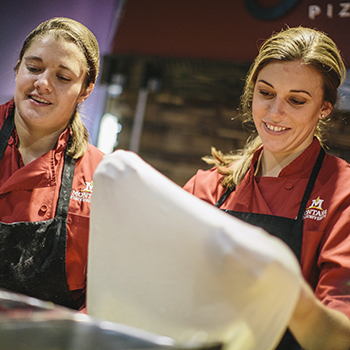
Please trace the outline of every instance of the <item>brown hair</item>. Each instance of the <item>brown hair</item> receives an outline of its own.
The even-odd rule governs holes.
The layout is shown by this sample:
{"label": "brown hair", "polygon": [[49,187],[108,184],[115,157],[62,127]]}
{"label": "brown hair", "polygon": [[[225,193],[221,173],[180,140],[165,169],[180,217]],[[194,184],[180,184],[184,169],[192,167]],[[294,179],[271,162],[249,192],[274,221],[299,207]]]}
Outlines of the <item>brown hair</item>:
{"label": "brown hair", "polygon": [[[60,17],[56,17],[43,22],[28,35],[23,44],[15,70],[17,71],[21,63],[26,50],[30,47],[35,40],[44,35],[48,34],[53,35],[55,39],[62,39],[69,42],[72,42],[77,45],[84,55],[86,62],[86,73],[85,88],[95,83],[98,75],[100,62],[98,42],[93,34],[89,29],[79,22],[69,18]],[[88,132],[83,122],[79,113],[76,108],[70,121],[69,126],[72,136],[70,145],[67,153],[75,159],[80,157],[85,153],[89,137]]]}

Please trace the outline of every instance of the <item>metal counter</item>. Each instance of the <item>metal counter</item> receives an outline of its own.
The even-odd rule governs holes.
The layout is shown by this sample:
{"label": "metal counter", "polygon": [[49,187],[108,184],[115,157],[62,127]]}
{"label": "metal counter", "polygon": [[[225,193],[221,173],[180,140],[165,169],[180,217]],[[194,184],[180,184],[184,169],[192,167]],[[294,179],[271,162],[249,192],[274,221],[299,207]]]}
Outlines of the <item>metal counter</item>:
{"label": "metal counter", "polygon": [[2,290],[0,290],[0,350],[125,350],[142,349],[149,350],[153,349],[166,350],[203,349],[218,350],[222,348],[219,344],[176,344],[172,338],[161,336],[123,325],[94,319],[90,317],[53,304]]}

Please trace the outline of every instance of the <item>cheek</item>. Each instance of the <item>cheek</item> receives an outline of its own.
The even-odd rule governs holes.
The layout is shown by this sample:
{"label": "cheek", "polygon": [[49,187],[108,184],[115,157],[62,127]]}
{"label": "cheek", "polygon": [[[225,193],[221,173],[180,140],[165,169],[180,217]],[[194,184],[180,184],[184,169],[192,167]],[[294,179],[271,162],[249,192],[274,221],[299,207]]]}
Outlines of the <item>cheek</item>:
{"label": "cheek", "polygon": [[15,80],[16,84],[15,88],[16,90],[20,90],[29,85],[30,83],[31,85],[30,79],[23,73],[19,70],[16,74]]}
{"label": "cheek", "polygon": [[319,120],[318,116],[314,110],[309,111],[305,112],[306,113],[296,115],[294,120],[300,125],[306,128],[313,128],[317,125]]}
{"label": "cheek", "polygon": [[260,100],[254,99],[253,98],[252,105],[252,111],[253,119],[259,119],[260,116],[262,112],[265,108],[264,104],[259,101]]}
{"label": "cheek", "polygon": [[15,101],[21,94],[22,96],[23,90],[22,83],[21,79],[18,78],[18,76],[16,76],[16,82],[14,91],[14,95]]}
{"label": "cheek", "polygon": [[79,94],[79,89],[75,86],[73,85],[68,87],[68,86],[58,84],[56,85],[55,86],[55,91],[56,95],[68,102],[68,101],[71,102],[77,99],[77,98]]}

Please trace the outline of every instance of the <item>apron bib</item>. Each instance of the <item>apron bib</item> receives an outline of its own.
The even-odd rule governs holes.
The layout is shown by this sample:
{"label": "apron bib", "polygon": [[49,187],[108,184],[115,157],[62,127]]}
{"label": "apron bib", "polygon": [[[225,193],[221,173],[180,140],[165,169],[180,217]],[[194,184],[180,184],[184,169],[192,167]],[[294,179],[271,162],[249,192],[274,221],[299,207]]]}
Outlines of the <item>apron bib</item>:
{"label": "apron bib", "polygon": [[[300,262],[303,233],[303,216],[306,209],[307,202],[310,196],[323,161],[325,155],[325,151],[322,147],[321,149],[311,174],[299,208],[298,214],[296,219],[292,219],[288,218],[271,215],[225,210],[224,211],[248,223],[262,228],[269,233],[283,240],[292,250]],[[300,350],[301,347],[294,338],[292,334],[287,330],[276,350]],[[224,203],[229,196],[235,189],[234,186],[225,192],[215,205],[218,209]]]}
{"label": "apron bib", "polygon": [[[75,165],[75,160],[65,154],[60,192],[54,219],[35,222],[17,222],[9,224],[0,222],[0,287],[18,293],[23,294],[77,310],[78,306],[72,298],[67,284],[65,255],[66,256],[67,217]],[[0,133],[0,162],[3,156],[10,136],[14,128],[14,116],[13,111],[5,121]]]}

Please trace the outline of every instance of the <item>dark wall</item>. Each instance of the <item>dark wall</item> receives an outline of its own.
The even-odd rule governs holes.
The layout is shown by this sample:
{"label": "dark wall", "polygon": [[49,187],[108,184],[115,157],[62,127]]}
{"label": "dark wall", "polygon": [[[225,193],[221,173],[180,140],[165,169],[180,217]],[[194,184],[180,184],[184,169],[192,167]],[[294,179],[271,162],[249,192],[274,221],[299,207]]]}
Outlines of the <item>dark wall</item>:
{"label": "dark wall", "polygon": [[319,29],[326,32],[337,43],[350,67],[350,48],[348,36],[350,28],[350,2],[334,0],[180,0],[127,0],[124,13],[114,44],[114,52],[119,53],[190,57],[242,61],[250,61],[257,55],[257,44],[282,28],[301,25]]}

